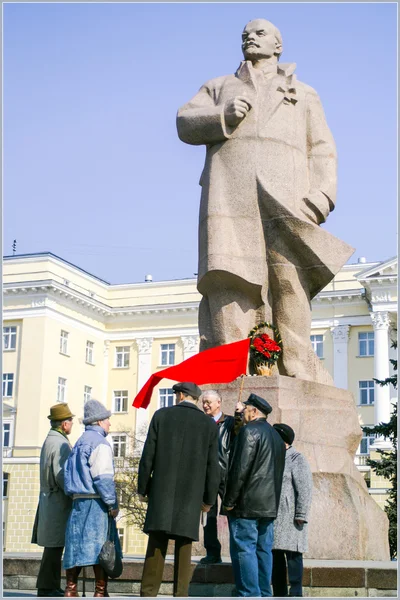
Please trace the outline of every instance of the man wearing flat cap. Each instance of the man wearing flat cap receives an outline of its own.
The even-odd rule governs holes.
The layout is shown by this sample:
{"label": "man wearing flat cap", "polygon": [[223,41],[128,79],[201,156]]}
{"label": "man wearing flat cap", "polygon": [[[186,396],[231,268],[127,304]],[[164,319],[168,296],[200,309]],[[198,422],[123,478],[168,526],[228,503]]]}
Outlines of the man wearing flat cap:
{"label": "man wearing flat cap", "polygon": [[251,394],[245,402],[244,417],[245,426],[241,428],[235,442],[229,468],[226,490],[223,503],[228,513],[230,536],[231,559],[238,596],[258,597],[271,595],[273,527],[278,511],[285,460],[285,445],[280,436],[267,421],[267,415],[273,410],[268,402],[255,394]]}
{"label": "man wearing flat cap", "polygon": [[64,465],[70,455],[71,447],[67,436],[71,433],[74,416],[66,403],[58,403],[50,408],[49,418],[51,427],[41,450],[40,461],[40,491],[39,502],[34,525],[31,542],[44,547],[41,563],[36,586],[38,588],[37,597],[57,597],[64,596],[64,592],[61,588],[61,561],[65,540],[65,529],[72,505],[72,501],[64,492]]}
{"label": "man wearing flat cap", "polygon": [[176,395],[176,405],[156,411],[151,421],[139,466],[138,481],[138,493],[143,501],[149,501],[144,528],[149,537],[141,585],[141,596],[156,597],[161,584],[166,553],[169,539],[175,539],[174,596],[187,597],[191,575],[191,554],[192,542],[199,539],[200,512],[208,512],[216,497],[220,482],[220,468],[218,462],[218,432],[216,423],[205,414],[196,404],[202,392],[196,384],[189,382],[174,384],[173,389]]}
{"label": "man wearing flat cap", "polygon": [[[278,423],[273,426],[285,443],[286,451],[285,463],[280,504],[274,530],[272,586],[275,597],[294,596],[302,596],[303,554],[308,548],[308,515],[311,507],[312,489],[312,473],[306,458],[292,446],[295,436],[293,429],[288,424]],[[289,579],[290,588],[288,595],[287,574]]]}

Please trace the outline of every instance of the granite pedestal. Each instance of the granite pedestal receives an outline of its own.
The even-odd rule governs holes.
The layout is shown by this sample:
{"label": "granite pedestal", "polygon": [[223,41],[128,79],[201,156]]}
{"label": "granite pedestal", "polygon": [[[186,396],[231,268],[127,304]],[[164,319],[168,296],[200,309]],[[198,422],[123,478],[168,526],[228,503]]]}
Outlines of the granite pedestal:
{"label": "granite pedestal", "polygon": [[[315,559],[344,560],[375,560],[386,561],[390,559],[388,540],[388,520],[386,515],[369,494],[364,479],[353,462],[362,434],[352,394],[346,390],[323,384],[277,375],[271,377],[257,376],[248,376],[227,384],[202,386],[203,389],[217,389],[223,397],[223,411],[227,414],[233,414],[242,386],[242,400],[246,399],[250,393],[254,392],[267,400],[274,409],[267,420],[272,424],[282,422],[289,424],[296,432],[295,447],[306,456],[310,464],[314,482],[312,509],[309,519],[309,550],[305,557]],[[219,517],[220,524],[219,533],[223,555],[229,555],[229,534],[225,517]],[[203,553],[199,542],[196,552]]]}

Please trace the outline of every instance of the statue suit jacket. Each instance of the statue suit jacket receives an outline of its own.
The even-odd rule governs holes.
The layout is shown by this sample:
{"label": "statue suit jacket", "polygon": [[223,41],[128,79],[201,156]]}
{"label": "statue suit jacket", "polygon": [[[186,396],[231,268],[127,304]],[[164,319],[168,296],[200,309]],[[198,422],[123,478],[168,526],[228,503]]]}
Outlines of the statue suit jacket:
{"label": "statue suit jacket", "polygon": [[[268,275],[268,265],[288,264],[302,270],[311,299],[329,282],[353,252],[352,248],[319,227],[335,205],[336,187],[336,148],[317,93],[309,86],[296,80],[294,74],[295,64],[277,65],[277,72],[265,76],[261,71],[254,69],[250,61],[243,61],[236,73],[208,81],[193,98],[178,111],[177,126],[180,139],[189,144],[207,144],[205,165],[200,181],[202,188],[200,211],[198,288],[201,293],[207,293],[208,273],[215,271],[228,271],[255,285],[264,285]],[[251,103],[251,110],[236,128],[230,129],[224,121],[224,108],[226,101],[236,96],[245,96]]]}

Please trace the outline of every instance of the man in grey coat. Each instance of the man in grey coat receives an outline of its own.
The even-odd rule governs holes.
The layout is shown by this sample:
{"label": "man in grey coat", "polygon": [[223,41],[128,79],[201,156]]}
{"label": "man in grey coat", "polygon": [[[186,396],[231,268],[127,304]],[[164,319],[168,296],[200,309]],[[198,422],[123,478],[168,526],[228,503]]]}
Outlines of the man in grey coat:
{"label": "man in grey coat", "polygon": [[61,560],[64,546],[65,532],[67,522],[72,505],[71,499],[64,494],[64,465],[71,451],[71,446],[67,437],[71,432],[74,416],[66,403],[58,403],[50,408],[50,413],[49,417],[51,428],[42,447],[40,458],[40,492],[39,501],[31,542],[44,547],[41,563],[36,586],[38,588],[37,597],[59,597],[64,596],[64,592],[61,588]]}
{"label": "man in grey coat", "polygon": [[302,596],[303,554],[308,548],[308,516],[311,504],[312,492],[312,474],[306,458],[292,447],[295,435],[294,431],[290,426],[281,423],[273,426],[285,442],[286,450],[285,464],[280,501],[274,532],[272,581],[274,596],[283,597],[288,595],[287,576],[288,571],[290,585],[289,596]]}

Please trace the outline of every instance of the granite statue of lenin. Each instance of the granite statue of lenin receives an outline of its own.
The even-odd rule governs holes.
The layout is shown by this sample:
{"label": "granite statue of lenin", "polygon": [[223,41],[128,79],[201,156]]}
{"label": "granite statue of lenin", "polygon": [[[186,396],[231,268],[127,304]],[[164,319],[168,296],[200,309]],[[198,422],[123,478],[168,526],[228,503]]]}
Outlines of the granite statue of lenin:
{"label": "granite statue of lenin", "polygon": [[199,225],[198,291],[203,295],[199,310],[200,350],[245,338],[256,323],[267,320],[277,326],[281,334],[284,350],[279,370],[281,374],[327,383],[333,382],[313,352],[310,342],[311,314],[311,299],[324,288],[353,253],[352,248],[320,227],[335,206],[336,186],[336,147],[315,89],[295,79],[295,64],[278,63],[282,48],[281,34],[273,24],[262,18],[247,23],[242,35],[243,60],[235,74],[219,77],[204,84],[196,95],[178,111],[177,126],[180,139],[189,144],[206,145],[206,161],[200,181],[202,188]]}

